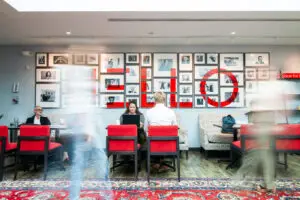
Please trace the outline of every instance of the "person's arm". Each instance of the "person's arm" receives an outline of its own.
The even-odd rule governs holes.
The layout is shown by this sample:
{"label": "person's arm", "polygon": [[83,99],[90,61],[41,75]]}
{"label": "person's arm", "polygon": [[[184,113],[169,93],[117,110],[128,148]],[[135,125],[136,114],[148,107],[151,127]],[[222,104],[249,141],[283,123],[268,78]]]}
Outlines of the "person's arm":
{"label": "person's arm", "polygon": [[31,122],[30,123],[31,119],[30,116],[28,119],[27,117],[25,124],[30,124]]}
{"label": "person's arm", "polygon": [[44,117],[44,125],[51,125],[51,124],[50,120],[46,117]]}

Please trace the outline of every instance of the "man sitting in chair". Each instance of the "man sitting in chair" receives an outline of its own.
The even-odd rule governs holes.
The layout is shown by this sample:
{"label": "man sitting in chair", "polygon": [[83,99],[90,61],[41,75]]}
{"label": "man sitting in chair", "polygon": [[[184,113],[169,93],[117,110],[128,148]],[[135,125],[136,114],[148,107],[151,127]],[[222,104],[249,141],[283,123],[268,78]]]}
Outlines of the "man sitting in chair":
{"label": "man sitting in chair", "polygon": [[[156,92],[154,95],[155,105],[154,107],[150,109],[146,112],[144,128],[147,133],[148,131],[148,126],[151,125],[157,126],[172,125],[177,125],[176,116],[173,110],[165,106],[166,98],[166,96],[164,92]],[[157,164],[153,166],[154,168],[159,169],[165,170],[167,166],[161,166],[161,164]],[[160,158],[160,162],[162,162],[162,158]]]}
{"label": "man sitting in chair", "polygon": [[26,123],[27,124],[45,125],[51,125],[50,120],[46,117],[42,116],[43,109],[39,106],[36,106],[34,109],[34,113],[36,114],[31,117],[27,118]]}

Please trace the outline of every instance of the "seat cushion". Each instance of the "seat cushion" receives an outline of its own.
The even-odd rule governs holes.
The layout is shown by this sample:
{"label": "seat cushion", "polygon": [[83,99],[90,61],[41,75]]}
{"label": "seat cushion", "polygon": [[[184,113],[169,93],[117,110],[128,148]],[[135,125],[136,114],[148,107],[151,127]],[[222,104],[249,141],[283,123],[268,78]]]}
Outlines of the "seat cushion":
{"label": "seat cushion", "polygon": [[6,146],[6,151],[16,150],[17,148],[17,143],[8,143]]}
{"label": "seat cushion", "polygon": [[57,148],[63,145],[59,144],[61,143],[51,142],[50,141],[48,150],[52,150]]}
{"label": "seat cushion", "polygon": [[214,132],[216,133],[211,133],[207,134],[208,140],[209,142],[216,143],[231,143],[233,140],[233,134],[225,134],[218,132]]}

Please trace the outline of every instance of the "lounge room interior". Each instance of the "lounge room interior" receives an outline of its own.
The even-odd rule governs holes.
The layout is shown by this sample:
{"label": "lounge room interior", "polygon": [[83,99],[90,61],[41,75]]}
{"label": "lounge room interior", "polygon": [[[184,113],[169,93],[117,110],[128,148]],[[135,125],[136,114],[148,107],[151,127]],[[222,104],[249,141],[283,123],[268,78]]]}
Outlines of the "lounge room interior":
{"label": "lounge room interior", "polygon": [[212,1],[196,2],[192,0],[185,2],[177,1],[171,5],[154,1],[142,3],[135,0],[125,3],[116,0],[100,4],[93,0],[85,4],[81,1],[51,2],[47,0],[40,1],[2,0],[0,6],[0,90],[1,97],[0,114],[0,199],[193,199],[299,199],[300,155],[300,3],[294,1],[269,4],[253,0],[243,4],[230,0],[231,5]]}

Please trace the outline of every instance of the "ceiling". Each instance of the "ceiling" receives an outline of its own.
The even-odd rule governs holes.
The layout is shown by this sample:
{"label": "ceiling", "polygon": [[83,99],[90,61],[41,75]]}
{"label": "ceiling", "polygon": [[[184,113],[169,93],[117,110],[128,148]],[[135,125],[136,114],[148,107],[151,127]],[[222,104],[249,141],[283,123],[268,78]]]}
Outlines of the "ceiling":
{"label": "ceiling", "polygon": [[[2,0],[0,0],[0,45],[97,45],[218,45],[222,44],[239,45],[300,45],[300,12],[62,12],[32,13],[20,13],[12,8]],[[66,35],[66,31],[72,31],[71,35]],[[231,35],[233,31],[237,34]]]}

